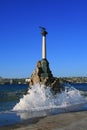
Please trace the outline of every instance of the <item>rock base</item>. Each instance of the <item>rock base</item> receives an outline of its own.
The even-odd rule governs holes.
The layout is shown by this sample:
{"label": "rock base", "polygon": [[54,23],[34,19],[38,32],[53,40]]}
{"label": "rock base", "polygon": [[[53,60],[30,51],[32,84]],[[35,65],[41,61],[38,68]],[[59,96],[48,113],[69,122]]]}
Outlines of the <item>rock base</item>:
{"label": "rock base", "polygon": [[64,89],[61,84],[60,80],[57,78],[53,77],[52,72],[51,73],[49,66],[49,62],[45,59],[40,60],[42,61],[38,61],[35,69],[32,75],[31,76],[29,84],[30,88],[31,87],[36,84],[38,83],[43,84],[46,86],[52,87],[51,88],[52,92],[54,93],[61,92],[61,90],[65,90]]}

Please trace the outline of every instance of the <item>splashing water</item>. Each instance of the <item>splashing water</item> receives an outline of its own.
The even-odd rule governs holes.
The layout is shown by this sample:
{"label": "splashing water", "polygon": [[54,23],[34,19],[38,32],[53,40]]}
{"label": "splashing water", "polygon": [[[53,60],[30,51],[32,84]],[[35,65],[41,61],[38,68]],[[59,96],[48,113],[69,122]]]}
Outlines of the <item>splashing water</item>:
{"label": "splashing water", "polygon": [[84,97],[80,94],[80,91],[72,87],[71,88],[67,87],[64,89],[66,90],[60,93],[58,93],[55,95],[54,96],[50,90],[50,87],[46,87],[43,85],[37,84],[30,89],[28,91],[29,94],[23,96],[23,98],[21,98],[19,103],[17,103],[13,109],[15,111],[35,111],[46,110],[56,108],[63,108],[75,105],[79,105],[85,103],[86,101]]}

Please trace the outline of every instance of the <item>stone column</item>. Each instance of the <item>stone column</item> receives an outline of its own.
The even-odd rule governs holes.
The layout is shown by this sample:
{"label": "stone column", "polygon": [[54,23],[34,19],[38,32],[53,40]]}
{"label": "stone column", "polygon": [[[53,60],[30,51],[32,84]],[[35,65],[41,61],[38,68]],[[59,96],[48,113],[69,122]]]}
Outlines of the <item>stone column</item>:
{"label": "stone column", "polygon": [[42,59],[46,59],[46,36],[47,32],[44,30],[43,29],[41,35],[42,33]]}

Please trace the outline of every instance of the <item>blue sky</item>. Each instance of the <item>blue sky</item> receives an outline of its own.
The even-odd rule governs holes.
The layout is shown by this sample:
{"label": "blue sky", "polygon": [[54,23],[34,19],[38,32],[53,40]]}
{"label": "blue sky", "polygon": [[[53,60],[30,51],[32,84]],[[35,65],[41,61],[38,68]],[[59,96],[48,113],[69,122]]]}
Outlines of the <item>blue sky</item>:
{"label": "blue sky", "polygon": [[62,77],[67,76],[87,76],[87,0],[0,0],[0,76],[4,77],[13,78],[29,77],[32,73],[35,68],[36,64],[37,61],[42,59],[41,58],[42,38],[40,32],[41,32],[38,26],[45,26],[48,32],[47,39],[47,58],[50,64],[50,69],[51,69],[54,76]]}

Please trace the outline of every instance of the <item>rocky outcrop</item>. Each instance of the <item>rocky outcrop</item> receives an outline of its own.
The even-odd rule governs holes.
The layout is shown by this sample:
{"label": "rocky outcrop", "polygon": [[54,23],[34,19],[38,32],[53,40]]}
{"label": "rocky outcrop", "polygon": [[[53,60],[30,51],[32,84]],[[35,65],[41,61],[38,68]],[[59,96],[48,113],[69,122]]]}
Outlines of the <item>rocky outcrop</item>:
{"label": "rocky outcrop", "polygon": [[60,91],[64,89],[63,88],[61,84],[59,79],[54,77],[53,78],[52,71],[51,73],[49,66],[49,62],[45,59],[40,60],[42,61],[38,61],[35,69],[32,75],[31,76],[29,84],[30,88],[31,87],[36,84],[38,83],[43,84],[46,86],[52,87],[51,88],[51,89],[53,93],[60,92],[62,92]]}

